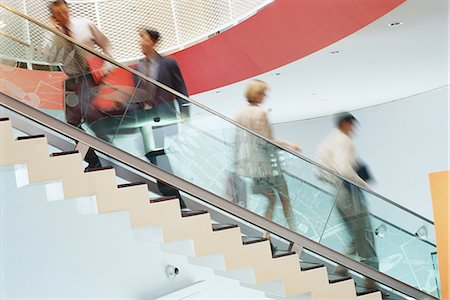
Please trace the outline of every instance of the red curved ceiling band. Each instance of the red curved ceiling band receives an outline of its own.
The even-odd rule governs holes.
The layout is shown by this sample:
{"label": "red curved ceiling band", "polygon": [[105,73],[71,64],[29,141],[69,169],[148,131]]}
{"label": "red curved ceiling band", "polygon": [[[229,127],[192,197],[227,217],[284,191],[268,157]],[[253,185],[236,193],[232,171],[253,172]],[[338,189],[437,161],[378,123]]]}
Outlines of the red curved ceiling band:
{"label": "red curved ceiling band", "polygon": [[355,32],[384,15],[407,0],[276,0],[254,16],[216,36],[172,55],[179,63],[184,75],[190,94],[194,94],[214,89],[247,79],[295,61],[331,44]]}

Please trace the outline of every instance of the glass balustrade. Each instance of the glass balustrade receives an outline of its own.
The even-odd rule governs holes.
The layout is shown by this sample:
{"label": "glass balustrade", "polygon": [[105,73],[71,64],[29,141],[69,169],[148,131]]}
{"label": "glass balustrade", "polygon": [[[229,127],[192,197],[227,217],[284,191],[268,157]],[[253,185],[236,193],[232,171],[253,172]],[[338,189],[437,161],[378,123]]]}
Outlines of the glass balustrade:
{"label": "glass balustrade", "polygon": [[[0,13],[6,25],[3,31],[15,37],[0,35],[0,70],[1,74],[0,92],[25,103],[77,127],[177,176],[291,229],[296,232],[335,250],[368,264],[384,273],[433,295],[437,295],[439,289],[431,254],[437,250],[427,235],[434,234],[434,225],[375,194],[357,187],[317,165],[296,152],[284,149],[236,125],[226,118],[195,102],[187,100],[178,93],[173,93],[149,81],[144,75],[108,62],[64,38],[3,8]],[[352,201],[347,189],[357,192],[364,207],[360,212],[347,218],[342,211]],[[14,25],[24,21],[30,30],[32,41],[20,41],[20,34],[14,33]],[[358,241],[370,246],[375,253],[369,257],[358,251]],[[50,66],[47,71],[22,68],[20,62]],[[354,227],[360,227],[359,237],[355,240]],[[320,175],[326,174],[327,181]]]}

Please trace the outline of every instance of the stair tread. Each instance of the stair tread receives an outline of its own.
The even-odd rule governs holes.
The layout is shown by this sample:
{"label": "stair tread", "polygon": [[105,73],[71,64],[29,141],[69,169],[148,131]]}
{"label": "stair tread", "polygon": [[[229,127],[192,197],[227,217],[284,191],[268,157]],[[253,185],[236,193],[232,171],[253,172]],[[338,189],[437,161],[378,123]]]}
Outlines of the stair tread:
{"label": "stair tread", "polygon": [[80,152],[78,150],[74,150],[72,151],[67,151],[59,152],[51,153],[50,156],[52,157],[56,157],[61,156],[75,154]]}
{"label": "stair tread", "polygon": [[362,291],[355,293],[358,295],[356,296],[361,296],[377,292],[379,292],[379,290],[377,289],[372,289],[368,290]]}
{"label": "stair tread", "polygon": [[230,229],[238,227],[238,225],[234,224],[212,224],[212,227],[213,231],[217,231]]}
{"label": "stair tread", "polygon": [[345,277],[330,279],[329,278],[329,283],[332,284],[341,282],[349,280],[353,279],[352,278],[351,276],[345,276]]}
{"label": "stair tread", "polygon": [[198,210],[196,211],[193,210],[189,211],[182,211],[181,213],[183,218],[184,217],[190,217],[194,216],[208,213],[207,211],[203,210]]}
{"label": "stair tread", "polygon": [[43,138],[46,136],[43,134],[39,134],[39,135],[23,136],[17,137],[16,141],[17,140],[18,141],[32,139],[39,138]]}
{"label": "stair tread", "polygon": [[253,237],[244,236],[240,237],[242,238],[243,245],[247,245],[262,242],[267,241],[267,239],[266,238],[258,237]]}
{"label": "stair tread", "polygon": [[179,199],[175,196],[163,196],[159,197],[150,199],[150,203],[155,203],[167,201],[172,200]]}
{"label": "stair tread", "polygon": [[301,271],[307,271],[320,268],[325,267],[324,264],[317,264],[309,266],[303,266],[301,262]]}
{"label": "stair tread", "polygon": [[287,252],[275,254],[271,257],[275,258],[280,258],[285,256],[296,255],[296,252],[292,251],[288,252]]}
{"label": "stair tread", "polygon": [[107,166],[105,167],[101,167],[89,168],[84,170],[85,173],[99,171],[113,169],[113,167],[111,166]]}
{"label": "stair tread", "polygon": [[146,185],[146,183],[144,182],[134,182],[130,183],[127,183],[118,185],[117,188],[124,188],[134,186],[142,185]]}

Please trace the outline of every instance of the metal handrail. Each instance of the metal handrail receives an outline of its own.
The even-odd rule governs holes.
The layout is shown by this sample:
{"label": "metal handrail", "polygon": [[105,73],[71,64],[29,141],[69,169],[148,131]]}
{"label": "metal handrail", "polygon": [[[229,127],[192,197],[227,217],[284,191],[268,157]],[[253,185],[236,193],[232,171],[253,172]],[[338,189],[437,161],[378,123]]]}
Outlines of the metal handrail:
{"label": "metal handrail", "polygon": [[4,4],[0,3],[0,6],[9,11],[65,39],[92,54],[102,58],[110,63],[128,71],[137,76],[146,80],[155,85],[192,104],[228,122],[241,129],[249,132],[270,144],[272,144],[286,152],[287,152],[335,176],[344,181],[348,182],[357,187],[413,215],[434,226],[434,222],[391,200],[365,187],[346,178],[332,170],[320,164],[296,151],[286,147],[278,142],[267,138],[251,130],[244,126],[237,123],[233,120],[192,99],[169,87],[143,74],[128,66],[121,63],[102,53],[97,52],[95,49],[79,43],[71,37],[64,34],[55,29],[36,20],[23,13],[12,8]]}
{"label": "metal handrail", "polygon": [[438,299],[430,295],[409,285],[336,251],[318,243],[264,217],[239,206],[204,189],[140,159],[124,151],[77,128],[44,113],[30,106],[0,92],[0,105],[34,122],[52,130],[102,153],[111,158],[124,164],[141,173],[166,183],[178,189],[219,209],[258,227],[299,245],[308,250],[357,272],[397,291],[417,299]]}

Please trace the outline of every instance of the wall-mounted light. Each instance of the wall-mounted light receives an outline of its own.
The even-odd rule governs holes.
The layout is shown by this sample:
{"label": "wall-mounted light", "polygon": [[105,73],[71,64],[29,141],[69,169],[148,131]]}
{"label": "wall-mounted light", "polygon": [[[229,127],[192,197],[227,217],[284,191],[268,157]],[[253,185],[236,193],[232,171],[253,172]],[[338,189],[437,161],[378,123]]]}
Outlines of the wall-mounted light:
{"label": "wall-mounted light", "polygon": [[380,238],[384,238],[386,234],[387,229],[385,225],[383,225],[385,224],[381,225],[377,228],[375,230],[375,235],[376,235]]}
{"label": "wall-mounted light", "polygon": [[428,230],[426,226],[424,225],[422,225],[422,226],[418,228],[415,234],[415,235],[421,239],[426,239],[428,236]]}
{"label": "wall-mounted light", "polygon": [[166,276],[170,279],[174,279],[179,273],[179,269],[176,267],[172,265],[167,265],[166,268]]}

